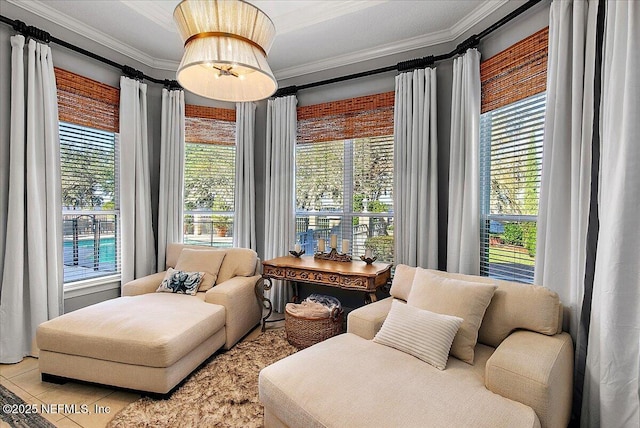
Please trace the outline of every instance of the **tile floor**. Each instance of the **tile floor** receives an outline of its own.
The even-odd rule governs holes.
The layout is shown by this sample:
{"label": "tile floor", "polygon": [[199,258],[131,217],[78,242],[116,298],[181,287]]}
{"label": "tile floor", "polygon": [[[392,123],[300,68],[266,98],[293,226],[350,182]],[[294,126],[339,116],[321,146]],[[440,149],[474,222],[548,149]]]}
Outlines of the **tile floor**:
{"label": "tile floor", "polygon": [[[27,357],[22,362],[15,364],[0,364],[0,383],[29,404],[37,404],[39,409],[43,405],[66,404],[88,405],[88,413],[64,413],[60,407],[61,413],[41,414],[58,428],[103,428],[119,411],[130,403],[140,398],[139,394],[131,393],[105,387],[101,387],[70,382],[60,385],[44,382],[42,383],[37,358]],[[243,340],[251,340],[257,337],[261,331],[259,326],[246,336]],[[269,323],[267,329],[284,327],[284,322]],[[7,423],[0,421],[0,428],[9,428]],[[96,412],[97,409],[104,409],[103,413]],[[52,406],[48,408],[55,410]]]}

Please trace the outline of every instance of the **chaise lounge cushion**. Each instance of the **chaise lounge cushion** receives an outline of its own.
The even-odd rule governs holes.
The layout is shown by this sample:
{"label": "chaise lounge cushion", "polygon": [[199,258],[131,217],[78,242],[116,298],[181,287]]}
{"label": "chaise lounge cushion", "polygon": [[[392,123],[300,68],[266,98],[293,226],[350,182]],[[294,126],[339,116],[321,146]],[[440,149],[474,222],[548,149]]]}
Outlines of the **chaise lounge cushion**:
{"label": "chaise lounge cushion", "polygon": [[[427,269],[430,273],[445,278],[496,285],[497,288],[485,313],[478,334],[478,342],[494,347],[498,346],[510,333],[518,329],[525,329],[547,335],[554,335],[562,332],[562,305],[556,293],[544,287],[494,279],[489,277],[451,273]],[[393,297],[407,301],[410,293],[417,268],[399,264],[396,269],[390,293]]]}
{"label": "chaise lounge cushion", "polygon": [[216,250],[195,250],[188,248],[184,248],[181,252],[175,267],[176,270],[185,271],[204,271],[204,277],[199,286],[198,291],[205,291],[213,287],[216,282],[221,265],[227,252]]}
{"label": "chaise lounge cushion", "polygon": [[196,245],[190,245],[174,243],[167,244],[166,257],[166,268],[172,267],[175,268],[181,253],[183,249],[189,249],[201,251],[219,251],[225,255],[219,270],[215,284],[220,284],[236,276],[241,276],[250,277],[257,273],[257,264],[258,260],[256,252],[250,249],[244,248],[229,248],[218,250],[211,250],[211,247]]}
{"label": "chaise lounge cushion", "polygon": [[540,427],[539,419],[531,408],[493,393],[484,387],[484,367],[494,348],[479,344],[476,348],[476,364],[472,366],[450,357],[446,370],[441,371],[408,354],[347,333],[327,340],[297,353],[262,370],[260,374],[259,388],[260,400],[271,414],[289,427],[428,427],[433,428],[448,427]]}
{"label": "chaise lounge cushion", "polygon": [[417,268],[408,266],[403,264],[400,264],[396,266],[390,290],[390,294],[395,298],[407,301],[411,290]]}
{"label": "chaise lounge cushion", "polygon": [[143,295],[126,297],[110,300],[75,311],[41,324],[37,331],[37,339],[40,349],[55,352],[129,364],[156,367],[169,367],[224,327],[225,321],[225,310],[223,306],[207,303],[197,297],[170,293],[152,293]]}

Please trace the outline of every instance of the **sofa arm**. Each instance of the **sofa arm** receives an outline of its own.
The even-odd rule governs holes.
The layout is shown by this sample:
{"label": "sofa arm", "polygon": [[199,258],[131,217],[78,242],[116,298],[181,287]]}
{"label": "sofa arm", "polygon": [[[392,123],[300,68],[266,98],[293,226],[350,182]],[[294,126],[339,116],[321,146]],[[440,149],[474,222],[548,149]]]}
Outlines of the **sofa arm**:
{"label": "sofa arm", "polygon": [[542,428],[566,427],[569,421],[572,402],[573,368],[574,351],[571,337],[566,333],[549,336],[529,331],[515,331],[501,343],[487,362],[485,368],[485,386],[491,391],[510,399],[520,402],[533,408],[539,419]]}
{"label": "sofa arm", "polygon": [[224,348],[229,349],[233,346],[254,327],[259,323],[262,313],[261,307],[255,292],[255,286],[257,282],[262,276],[259,275],[249,277],[237,276],[214,286],[205,293],[205,302],[217,304],[224,306],[226,311],[226,320],[225,324],[226,334],[226,341]]}
{"label": "sofa arm", "polygon": [[390,310],[393,297],[390,297],[364,306],[350,312],[348,316],[347,328],[347,332],[355,334],[370,341],[380,329]]}
{"label": "sofa arm", "polygon": [[165,271],[143,277],[136,279],[125,284],[122,288],[122,296],[131,296],[144,294],[151,293],[155,292],[162,282],[164,278],[166,271]]}

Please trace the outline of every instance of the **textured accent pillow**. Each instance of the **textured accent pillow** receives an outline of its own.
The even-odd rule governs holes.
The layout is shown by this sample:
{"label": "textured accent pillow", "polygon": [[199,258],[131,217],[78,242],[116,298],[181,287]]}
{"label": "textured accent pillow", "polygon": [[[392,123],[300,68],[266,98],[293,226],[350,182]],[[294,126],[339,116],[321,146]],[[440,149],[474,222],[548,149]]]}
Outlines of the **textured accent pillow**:
{"label": "textured accent pillow", "polygon": [[161,284],[156,291],[159,292],[168,292],[182,294],[195,295],[202,280],[205,274],[204,272],[186,272],[170,268],[169,268],[166,273],[164,278]]}
{"label": "textured accent pillow", "polygon": [[396,349],[414,356],[441,370],[444,370],[448,359],[450,349],[455,336],[463,320],[458,317],[439,314],[411,306],[394,299],[389,313],[380,330],[374,337],[373,341]]}
{"label": "textured accent pillow", "polygon": [[187,272],[200,271],[204,272],[204,277],[199,287],[199,291],[205,291],[213,287],[216,281],[220,267],[226,254],[226,251],[214,250],[205,250],[184,248],[181,252],[176,264],[175,269]]}
{"label": "textured accent pillow", "polygon": [[464,320],[455,337],[451,349],[452,355],[469,364],[473,364],[474,358],[474,349],[477,341],[478,333],[483,317],[497,286],[493,284],[471,282],[445,277],[446,273],[441,274],[421,268],[417,268],[411,290],[407,301],[409,305],[434,312],[459,317]]}

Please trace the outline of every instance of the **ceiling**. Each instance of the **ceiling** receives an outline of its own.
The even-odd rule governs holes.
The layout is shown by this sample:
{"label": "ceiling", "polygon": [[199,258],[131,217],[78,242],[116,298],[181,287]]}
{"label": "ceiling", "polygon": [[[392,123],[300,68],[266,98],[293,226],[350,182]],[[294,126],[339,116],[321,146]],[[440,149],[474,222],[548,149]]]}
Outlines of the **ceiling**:
{"label": "ceiling", "polygon": [[[393,54],[453,40],[504,4],[507,0],[328,0],[321,1],[311,0],[248,0],[267,14],[275,24],[277,35],[268,57],[269,64],[279,80]],[[173,22],[172,13],[179,0],[8,0],[10,3],[57,23],[73,31],[156,69],[176,70],[182,55],[182,43]]]}

